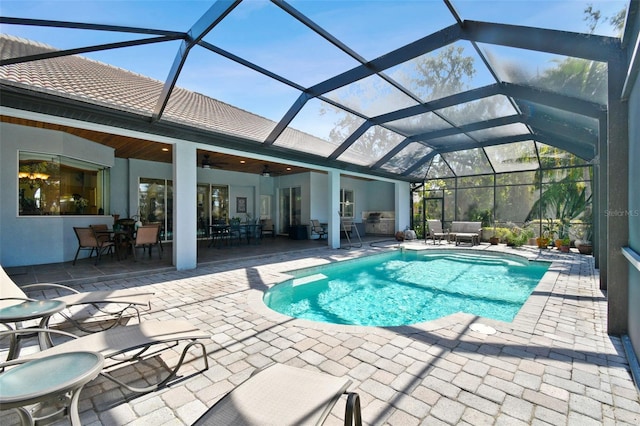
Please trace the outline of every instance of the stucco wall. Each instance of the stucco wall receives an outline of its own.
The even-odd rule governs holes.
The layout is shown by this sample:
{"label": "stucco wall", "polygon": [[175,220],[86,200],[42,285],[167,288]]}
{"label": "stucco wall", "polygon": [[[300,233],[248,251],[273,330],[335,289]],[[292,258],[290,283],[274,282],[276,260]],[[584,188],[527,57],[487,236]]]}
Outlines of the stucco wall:
{"label": "stucco wall", "polygon": [[314,188],[313,196],[310,201],[310,219],[316,219],[323,223],[328,223],[331,212],[329,210],[329,204],[327,201],[329,196],[328,177],[326,174],[314,172],[310,172],[310,183],[312,188]]}
{"label": "stucco wall", "polygon": [[395,211],[395,185],[387,182],[379,182],[370,182],[367,186],[366,199],[368,200],[366,208],[363,210],[368,210]]}
{"label": "stucco wall", "polygon": [[16,266],[62,262],[73,259],[78,246],[76,237],[73,231],[73,226],[86,226],[97,223],[111,223],[112,216],[18,216],[18,150],[28,151],[58,155],[63,155],[112,167],[114,163],[114,152],[112,148],[91,142],[66,133],[5,123],[0,123],[0,248],[0,263],[4,266]]}

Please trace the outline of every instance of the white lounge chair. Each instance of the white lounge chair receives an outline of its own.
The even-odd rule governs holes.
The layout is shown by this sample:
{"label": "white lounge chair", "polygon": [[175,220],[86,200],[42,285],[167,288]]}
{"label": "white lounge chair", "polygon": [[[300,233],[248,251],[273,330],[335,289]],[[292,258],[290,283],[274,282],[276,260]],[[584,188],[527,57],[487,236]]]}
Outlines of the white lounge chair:
{"label": "white lounge chair", "polygon": [[[91,305],[98,311],[107,319],[113,322],[109,328],[116,326],[120,323],[126,312],[133,310],[139,322],[140,318],[139,307],[145,306],[149,308],[153,292],[142,290],[130,289],[84,292],[80,292],[70,287],[59,284],[47,283],[32,284],[19,287],[8,275],[0,265],[0,309],[27,301],[33,301],[37,299],[28,297],[24,290],[36,290],[44,293],[48,290],[62,290],[71,294],[54,297],[50,299],[61,301],[68,307],[66,308],[84,305]],[[63,316],[81,330],[87,332],[95,331],[84,326],[86,318],[97,319],[98,317],[84,315],[79,319],[71,313],[61,312]]]}
{"label": "white lounge chair", "polygon": [[[150,392],[163,386],[175,377],[185,358],[190,348],[195,345],[201,348],[205,368],[199,371],[206,371],[209,367],[205,345],[199,340],[212,338],[211,336],[184,320],[171,320],[155,321],[149,320],[139,324],[128,325],[98,332],[79,337],[65,331],[53,329],[25,329],[9,330],[0,332],[0,338],[7,336],[18,336],[23,334],[36,332],[69,337],[71,340],[23,357],[0,364],[0,370],[5,367],[58,354],[82,351],[98,352],[105,358],[105,364],[101,375],[134,392]],[[132,386],[113,376],[110,372],[126,364],[130,364],[154,356],[163,351],[183,343],[187,342],[177,363],[164,379],[156,379],[157,383],[144,387]]]}
{"label": "white lounge chair", "polygon": [[273,364],[259,370],[244,382],[240,384],[211,407],[192,425],[195,426],[292,425],[321,425],[329,415],[333,407],[344,393],[347,396],[344,420],[344,425],[361,425],[361,417],[359,397],[357,393],[346,391],[351,384],[351,380],[282,364]]}

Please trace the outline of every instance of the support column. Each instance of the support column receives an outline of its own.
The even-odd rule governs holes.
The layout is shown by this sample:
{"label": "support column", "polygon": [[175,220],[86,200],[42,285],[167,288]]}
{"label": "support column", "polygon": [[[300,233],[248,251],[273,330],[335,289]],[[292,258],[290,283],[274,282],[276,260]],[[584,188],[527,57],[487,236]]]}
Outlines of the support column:
{"label": "support column", "polygon": [[173,197],[173,263],[177,270],[185,270],[197,268],[197,208],[196,204],[197,196],[197,155],[195,145],[186,142],[182,142],[173,146],[173,182],[174,186]]}
{"label": "support column", "polygon": [[618,59],[609,61],[608,66],[608,141],[607,152],[608,156],[607,185],[606,189],[607,199],[604,214],[605,229],[607,240],[606,253],[607,271],[612,272],[607,274],[605,283],[607,291],[608,306],[608,333],[614,335],[626,334],[628,330],[628,287],[629,267],[620,249],[628,245],[628,222],[629,206],[628,202],[629,150],[628,125],[628,107],[621,99],[622,89],[626,73],[622,56]]}
{"label": "support column", "polygon": [[340,249],[340,237],[341,225],[339,213],[340,183],[340,173],[334,170],[328,171],[328,201],[327,199],[328,210],[327,217],[329,218],[328,223],[328,244],[332,249]]}
{"label": "support column", "polygon": [[599,134],[597,154],[599,159],[594,166],[594,183],[595,187],[592,212],[594,247],[595,267],[600,269],[600,288],[606,291],[607,283],[607,239],[605,210],[607,205],[607,182],[608,154],[607,150],[608,134],[608,118],[605,116],[600,118],[599,123]]}
{"label": "support column", "polygon": [[395,228],[394,232],[400,230],[405,230],[411,223],[410,217],[411,209],[411,190],[409,182],[400,181],[395,183],[394,187],[395,195]]}

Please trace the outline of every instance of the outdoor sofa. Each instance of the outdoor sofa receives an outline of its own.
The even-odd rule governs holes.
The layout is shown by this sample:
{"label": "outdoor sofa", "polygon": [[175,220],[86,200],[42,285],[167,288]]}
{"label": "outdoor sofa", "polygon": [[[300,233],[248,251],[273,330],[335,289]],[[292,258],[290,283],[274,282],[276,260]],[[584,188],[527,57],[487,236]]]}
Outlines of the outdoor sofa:
{"label": "outdoor sofa", "polygon": [[472,245],[479,245],[481,236],[482,228],[481,222],[461,221],[453,221],[451,229],[449,233],[449,239],[455,241],[455,245],[459,245],[463,242],[468,242]]}

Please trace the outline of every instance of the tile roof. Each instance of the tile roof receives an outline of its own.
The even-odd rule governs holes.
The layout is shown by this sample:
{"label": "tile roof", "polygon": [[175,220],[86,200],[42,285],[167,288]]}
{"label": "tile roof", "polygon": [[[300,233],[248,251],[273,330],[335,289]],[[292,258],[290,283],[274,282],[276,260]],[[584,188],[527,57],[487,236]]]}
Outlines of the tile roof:
{"label": "tile roof", "polygon": [[[7,65],[0,67],[0,81],[4,84],[99,105],[106,107],[151,117],[164,83],[136,73],[77,55]],[[161,120],[213,131],[217,133],[227,134],[262,143],[277,123],[209,97],[176,86],[173,91]],[[0,56],[4,59],[31,55],[58,50],[48,45],[0,33]]]}

